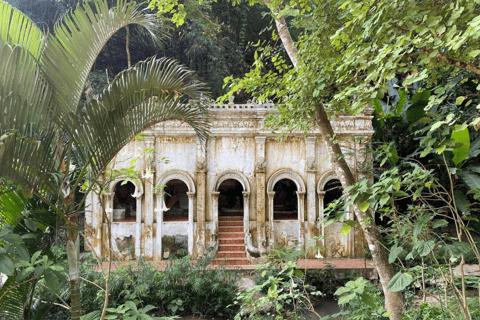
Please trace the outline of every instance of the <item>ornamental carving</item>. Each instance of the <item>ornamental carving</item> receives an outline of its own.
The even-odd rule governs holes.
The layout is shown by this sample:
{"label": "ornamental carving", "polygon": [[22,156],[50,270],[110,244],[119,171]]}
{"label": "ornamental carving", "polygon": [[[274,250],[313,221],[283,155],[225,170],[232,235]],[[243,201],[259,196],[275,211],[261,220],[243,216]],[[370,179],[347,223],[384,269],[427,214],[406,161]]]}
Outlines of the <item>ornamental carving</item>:
{"label": "ornamental carving", "polygon": [[230,170],[228,171],[220,174],[217,179],[214,185],[214,190],[212,191],[217,191],[220,185],[223,181],[231,179],[239,181],[242,185],[244,190],[244,192],[250,192],[250,186],[248,180],[244,174],[239,171],[235,170]]}
{"label": "ornamental carving", "polygon": [[283,179],[289,179],[295,182],[296,183],[298,192],[302,192],[304,193],[306,189],[305,186],[304,182],[300,175],[294,172],[287,169],[282,169],[273,174],[270,178],[267,185],[267,191],[273,191],[275,184],[279,181]]}

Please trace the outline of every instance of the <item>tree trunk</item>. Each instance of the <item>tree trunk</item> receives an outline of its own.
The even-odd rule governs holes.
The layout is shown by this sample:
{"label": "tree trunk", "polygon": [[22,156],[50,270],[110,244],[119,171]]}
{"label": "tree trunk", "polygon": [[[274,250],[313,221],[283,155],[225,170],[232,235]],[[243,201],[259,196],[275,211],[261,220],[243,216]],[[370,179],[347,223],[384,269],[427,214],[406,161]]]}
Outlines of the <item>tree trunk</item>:
{"label": "tree trunk", "polygon": [[68,220],[67,229],[67,256],[71,289],[71,320],[80,320],[80,287],[79,264],[80,242],[78,229],[78,225],[72,221],[76,221],[77,216],[76,214]]}
{"label": "tree trunk", "polygon": [[[394,275],[393,266],[388,263],[388,254],[382,245],[380,235],[375,225],[374,216],[374,212],[370,209],[365,212],[361,211],[357,205],[353,205],[354,211],[358,221],[361,226],[371,252],[374,265],[379,275],[385,298],[385,307],[388,312],[392,313],[391,320],[400,320],[403,309],[403,298],[401,292],[392,292],[387,289],[388,284]],[[331,150],[330,157],[337,176],[341,183],[344,189],[352,185],[356,182],[354,176],[347,163],[339,144],[334,142],[334,132],[323,105],[319,105],[317,110],[315,120],[319,128],[321,133]],[[361,223],[367,219],[370,218],[370,222]]]}

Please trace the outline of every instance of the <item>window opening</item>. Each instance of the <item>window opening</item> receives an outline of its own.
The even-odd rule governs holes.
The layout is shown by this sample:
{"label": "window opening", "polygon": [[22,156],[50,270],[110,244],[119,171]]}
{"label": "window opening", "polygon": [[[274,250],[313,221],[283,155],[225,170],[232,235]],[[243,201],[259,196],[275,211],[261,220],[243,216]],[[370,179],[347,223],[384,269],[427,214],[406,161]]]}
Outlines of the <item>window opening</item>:
{"label": "window opening", "polygon": [[298,204],[297,187],[293,180],[287,179],[283,179],[278,181],[275,185],[273,190],[275,191],[274,200],[274,220],[294,220],[298,219]]}
{"label": "window opening", "polygon": [[343,192],[343,189],[341,183],[338,179],[333,179],[335,180],[331,180],[326,183],[324,188],[325,192],[324,201],[324,209],[328,208],[328,206],[336,200],[340,198]]}
{"label": "window opening", "polygon": [[244,207],[243,202],[243,188],[242,184],[238,181],[234,179],[227,179],[220,184],[218,191],[220,192],[218,202],[218,209],[219,215],[227,215],[231,216],[234,215],[239,216],[243,216]]}
{"label": "window opening", "polygon": [[116,184],[114,191],[113,208],[113,222],[132,222],[136,221],[136,199],[132,196],[135,192],[136,186],[131,182],[127,182],[123,181]]}
{"label": "window opening", "polygon": [[164,214],[163,221],[188,221],[188,187],[183,181],[176,179],[169,181],[164,189],[165,199],[165,204],[168,209]]}

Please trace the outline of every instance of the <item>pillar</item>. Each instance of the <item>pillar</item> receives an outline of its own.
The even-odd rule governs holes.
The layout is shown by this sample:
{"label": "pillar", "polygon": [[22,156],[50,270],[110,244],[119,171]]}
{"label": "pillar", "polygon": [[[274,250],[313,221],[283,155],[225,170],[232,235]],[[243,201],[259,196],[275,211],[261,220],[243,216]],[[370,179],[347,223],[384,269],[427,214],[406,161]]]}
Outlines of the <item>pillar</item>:
{"label": "pillar", "polygon": [[305,244],[305,227],[304,229],[305,221],[305,206],[304,202],[305,196],[305,192],[301,192],[297,191],[298,205],[298,211],[299,231],[299,243],[300,249],[304,249],[305,250],[307,249]]}
{"label": "pillar", "polygon": [[212,235],[214,235],[214,236],[218,234],[218,200],[220,193],[221,192],[215,191],[211,193],[211,197],[212,201],[211,202],[212,211],[213,227]]}
{"label": "pillar", "polygon": [[270,228],[269,229],[269,246],[271,250],[274,246],[275,242],[274,231],[274,211],[273,213],[274,207],[274,199],[275,191],[269,191],[267,192],[268,196],[268,204],[269,224]]}
{"label": "pillar", "polygon": [[316,206],[315,195],[316,187],[315,183],[316,179],[316,170],[315,165],[316,149],[315,151],[316,143],[316,137],[306,137],[306,149],[307,171],[306,187],[307,189],[307,213],[306,211],[307,219],[307,228],[305,234],[305,243],[308,243],[310,239],[318,235],[318,230],[316,227]]}
{"label": "pillar", "polygon": [[190,256],[194,255],[193,254],[194,233],[194,227],[193,223],[194,209],[195,192],[187,192],[188,200],[188,251]]}
{"label": "pillar", "polygon": [[197,209],[196,213],[197,227],[196,242],[195,242],[197,254],[201,256],[205,253],[205,229],[206,207],[206,186],[207,164],[206,143],[204,144],[201,140],[197,138],[196,166],[195,174],[197,183]]}
{"label": "pillar", "polygon": [[[145,208],[141,211],[137,208],[137,228],[142,229],[142,219],[144,223],[143,231],[144,243],[144,255],[146,259],[152,259],[154,252],[153,228],[154,226],[154,200],[155,162],[155,154],[147,153],[144,160],[144,165],[143,176],[145,188]],[[151,135],[145,137],[145,147],[152,150],[155,148],[155,136]]]}
{"label": "pillar", "polygon": [[266,203],[265,198],[266,174],[265,147],[266,137],[262,136],[257,136],[259,137],[255,137],[256,145],[256,166],[255,170],[256,188],[256,210],[257,232],[257,238],[258,248],[265,251],[267,245],[266,240],[266,220],[265,207]]}
{"label": "pillar", "polygon": [[156,216],[156,234],[154,248],[154,252],[153,257],[154,255],[155,260],[160,261],[162,258],[162,234],[163,216],[163,212],[167,209],[164,202],[164,195],[163,191],[158,190],[155,192],[156,204],[154,212]]}
{"label": "pillar", "polygon": [[[318,194],[318,204],[319,202],[318,209],[318,226],[320,230],[320,236],[322,236],[321,245],[325,247],[325,230],[324,213],[323,214],[324,208],[324,203],[325,191],[319,191]],[[321,253],[321,251],[317,252],[316,258],[320,259],[324,257]],[[324,247],[323,251],[324,251],[324,255],[326,255],[326,251],[325,248]]]}
{"label": "pillar", "polygon": [[243,191],[242,194],[243,194],[244,206],[244,219],[243,223],[244,227],[244,233],[247,234],[250,232],[249,224],[250,220],[249,205],[249,198],[250,192]]}

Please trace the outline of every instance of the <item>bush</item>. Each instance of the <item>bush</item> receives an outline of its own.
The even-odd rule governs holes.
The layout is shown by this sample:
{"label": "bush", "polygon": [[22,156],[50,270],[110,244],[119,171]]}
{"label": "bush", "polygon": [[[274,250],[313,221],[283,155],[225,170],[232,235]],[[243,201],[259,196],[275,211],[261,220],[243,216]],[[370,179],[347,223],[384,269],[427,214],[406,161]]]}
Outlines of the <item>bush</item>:
{"label": "bush", "polygon": [[[212,258],[199,258],[195,264],[188,256],[177,260],[172,260],[164,271],[160,271],[145,261],[141,260],[139,262],[117,268],[112,272],[109,287],[109,307],[114,308],[123,305],[128,301],[133,301],[141,307],[148,305],[155,307],[152,313],[161,316],[196,314],[201,316],[214,315],[228,318],[234,315],[238,309],[234,304],[237,291],[236,286],[238,276],[222,267],[212,268],[210,265]],[[85,279],[81,286],[81,303],[82,313],[86,314],[103,308],[105,293],[101,288],[105,288],[106,275],[96,270],[97,266],[95,259],[89,259],[90,254],[85,254],[86,259],[81,266],[81,276]],[[56,307],[51,309],[48,319],[65,319],[66,315],[63,309]],[[69,301],[69,290],[66,291],[62,299]],[[66,282],[64,287],[69,288]]]}

